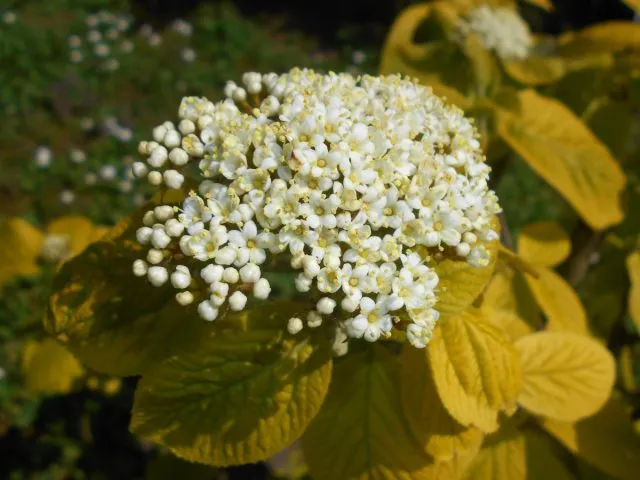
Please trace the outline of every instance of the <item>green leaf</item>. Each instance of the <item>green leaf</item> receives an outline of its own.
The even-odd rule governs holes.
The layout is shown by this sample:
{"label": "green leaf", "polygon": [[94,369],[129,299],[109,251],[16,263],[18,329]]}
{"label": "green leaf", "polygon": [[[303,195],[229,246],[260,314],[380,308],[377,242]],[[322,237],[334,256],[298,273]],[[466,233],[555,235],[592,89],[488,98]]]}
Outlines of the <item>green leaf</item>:
{"label": "green leaf", "polygon": [[134,402],[131,425],[132,431],[151,441],[164,445],[176,455],[187,460],[218,466],[237,465],[265,460],[296,440],[319,410],[328,389],[331,376],[331,328],[309,329],[295,336],[288,335],[286,328],[288,317],[302,314],[308,306],[283,301],[270,303],[252,310],[229,314],[216,322],[216,328],[181,352],[168,358],[144,375],[138,386]]}
{"label": "green leaf", "polygon": [[560,102],[540,95],[531,89],[519,93],[522,108],[517,114],[502,110],[498,118],[498,131],[500,136],[543,178],[568,200],[586,222],[594,229],[602,229],[620,222],[623,217],[620,201],[620,195],[626,183],[625,175],[605,145],[568,109]]}
{"label": "green leaf", "polygon": [[321,410],[302,437],[302,445],[311,476],[314,480],[336,480],[372,479],[407,480],[430,478],[427,474],[431,461],[411,433],[407,424],[400,399],[397,361],[382,347],[373,344],[364,353],[354,354],[336,365],[328,396]]}

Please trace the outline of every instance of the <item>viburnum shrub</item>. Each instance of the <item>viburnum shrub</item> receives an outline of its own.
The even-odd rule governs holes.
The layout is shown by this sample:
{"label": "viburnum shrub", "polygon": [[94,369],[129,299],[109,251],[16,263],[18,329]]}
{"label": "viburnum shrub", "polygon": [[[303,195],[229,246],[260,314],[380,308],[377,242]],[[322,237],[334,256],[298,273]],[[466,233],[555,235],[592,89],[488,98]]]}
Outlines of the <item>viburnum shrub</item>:
{"label": "viburnum shrub", "polygon": [[[498,200],[488,185],[489,173],[473,121],[413,80],[396,75],[372,77],[294,69],[284,75],[245,73],[241,85],[229,81],[222,102],[186,96],[179,107],[177,123],[168,121],[154,128],[151,140],[141,142],[133,173],[159,189],[150,203],[119,224],[101,240],[62,266],[55,281],[46,327],[90,368],[112,375],[141,375],[132,412],[131,430],[188,460],[223,466],[263,461],[299,439],[313,478],[448,478],[444,470],[470,468],[486,434],[497,432],[519,406],[535,415],[574,422],[594,413],[608,400],[615,367],[607,350],[586,335],[526,330],[516,338],[491,318],[492,312],[504,312],[503,306],[487,304],[482,297],[500,255],[503,267],[526,264],[509,253],[499,254]],[[568,355],[567,368],[547,364]],[[556,388],[578,380],[581,388]],[[536,265],[522,268],[537,277]]]}

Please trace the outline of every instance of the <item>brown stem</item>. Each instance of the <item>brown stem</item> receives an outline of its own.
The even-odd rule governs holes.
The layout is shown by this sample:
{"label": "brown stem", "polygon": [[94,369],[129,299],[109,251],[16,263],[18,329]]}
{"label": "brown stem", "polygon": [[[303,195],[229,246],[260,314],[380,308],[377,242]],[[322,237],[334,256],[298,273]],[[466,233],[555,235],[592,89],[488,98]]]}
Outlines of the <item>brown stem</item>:
{"label": "brown stem", "polygon": [[592,263],[591,259],[593,255],[598,253],[602,247],[606,233],[606,231],[593,231],[581,220],[573,232],[572,239],[573,250],[571,255],[565,263],[565,272],[567,281],[574,287],[582,282],[586,276]]}

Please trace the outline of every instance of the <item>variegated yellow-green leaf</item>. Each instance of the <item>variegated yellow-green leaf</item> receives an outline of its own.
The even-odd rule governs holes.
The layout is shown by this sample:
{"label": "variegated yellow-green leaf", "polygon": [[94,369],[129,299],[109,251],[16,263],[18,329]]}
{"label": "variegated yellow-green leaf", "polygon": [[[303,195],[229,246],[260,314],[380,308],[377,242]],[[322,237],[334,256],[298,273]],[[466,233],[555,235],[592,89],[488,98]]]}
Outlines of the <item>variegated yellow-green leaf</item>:
{"label": "variegated yellow-green leaf", "polygon": [[540,265],[550,267],[556,266],[566,259],[571,250],[571,242],[568,235],[564,230],[557,222],[544,221],[529,224],[522,228],[517,243],[517,250],[519,255],[528,262],[534,265]]}
{"label": "variegated yellow-green leaf", "polygon": [[447,97],[448,100],[462,108],[467,108],[470,104],[464,95],[465,91],[471,83],[472,79],[468,72],[463,67],[466,63],[466,58],[460,49],[445,38],[424,44],[414,44],[414,37],[419,26],[427,21],[434,11],[433,5],[423,4],[409,7],[402,12],[395,21],[386,39],[382,54],[380,72],[385,75],[399,73],[417,78],[422,84],[431,86],[436,94]]}
{"label": "variegated yellow-green leaf", "polygon": [[567,70],[567,65],[562,59],[554,57],[535,56],[534,55],[524,60],[513,60],[503,62],[505,70],[513,79],[525,85],[532,86],[546,85],[554,82],[564,76]]}
{"label": "variegated yellow-green leaf", "polygon": [[547,419],[541,420],[542,426],[570,450],[588,462],[609,474],[624,480],[636,480],[640,469],[640,435],[634,430],[631,419],[632,407],[614,395],[598,413],[577,423],[566,423]]}
{"label": "variegated yellow-green leaf", "polygon": [[547,318],[547,330],[570,332],[588,335],[589,331],[587,317],[583,306],[577,294],[569,284],[559,275],[551,270],[541,267],[537,269],[538,277],[524,276],[536,300]]}
{"label": "variegated yellow-green leaf", "polygon": [[498,133],[517,153],[523,157],[534,170],[565,197],[587,223],[594,229],[602,229],[620,222],[624,218],[620,203],[620,194],[624,187],[626,180],[623,172],[604,144],[567,108],[556,100],[541,95],[532,90],[519,92],[521,111],[516,114],[502,110],[498,116]]}
{"label": "variegated yellow-green leaf", "polygon": [[36,228],[27,222],[19,218],[10,218],[8,219],[0,219],[0,289],[10,279],[15,276],[27,276],[36,275],[40,270],[36,262],[38,256],[42,245],[42,233]]}
{"label": "variegated yellow-green leaf", "polygon": [[22,357],[22,372],[26,388],[30,391],[37,394],[64,394],[70,392],[75,381],[84,374],[84,370],[78,360],[66,349],[53,339],[49,338],[40,341],[28,341],[25,345]]}
{"label": "variegated yellow-green leaf", "polygon": [[554,9],[554,6],[551,0],[525,0],[526,2],[536,6],[545,10],[550,11]]}
{"label": "variegated yellow-green leaf", "polygon": [[486,439],[484,445],[463,476],[463,480],[525,480],[527,476],[525,442],[524,435],[511,425],[503,425],[500,430]]}
{"label": "variegated yellow-green leaf", "polygon": [[521,388],[521,370],[518,356],[504,333],[492,326],[480,311],[469,310],[455,317],[441,320],[434,332],[434,336],[427,347],[430,365],[438,392],[443,404],[452,417],[465,426],[474,425],[487,433],[497,430],[497,414],[499,410],[509,409],[513,406]]}
{"label": "variegated yellow-green leaf", "polygon": [[497,250],[500,241],[496,240],[488,243],[487,247],[491,255],[490,263],[484,267],[475,267],[463,260],[446,258],[432,263],[439,277],[437,309],[444,317],[455,315],[465,310],[478,298],[489,282],[493,273],[498,255]]}
{"label": "variegated yellow-green leaf", "polygon": [[429,455],[438,461],[453,459],[457,455],[464,454],[478,449],[482,441],[483,435],[481,431],[474,427],[465,427],[454,420],[444,407],[436,389],[428,363],[427,353],[425,349],[419,349],[405,345],[401,354],[401,372],[402,403],[410,430]]}
{"label": "variegated yellow-green leaf", "polygon": [[635,252],[627,257],[626,264],[631,284],[631,287],[629,291],[628,302],[629,313],[637,328],[640,332],[640,252]]}
{"label": "variegated yellow-green leaf", "polygon": [[597,24],[586,28],[578,32],[571,32],[563,35],[559,38],[556,50],[559,55],[576,57],[585,56],[590,56],[605,53],[611,53],[630,48],[638,48],[640,45],[640,25],[631,22],[619,21],[611,21]]}
{"label": "variegated yellow-green leaf", "polygon": [[148,462],[145,473],[144,480],[174,480],[178,479],[191,480],[212,480],[217,477],[216,470],[209,466],[200,464],[192,463],[176,457],[168,453],[159,454],[159,455]]}
{"label": "variegated yellow-green leaf", "polygon": [[267,459],[297,439],[318,411],[328,390],[332,370],[331,350],[332,338],[330,329],[309,330],[296,336],[289,335],[286,330],[287,319],[303,312],[306,306],[283,301],[270,303],[255,309],[229,314],[223,319],[218,319],[216,329],[144,374],[137,388],[132,415],[131,430],[149,440],[164,445],[176,455],[187,460],[218,466],[251,463]]}
{"label": "variegated yellow-green leaf", "polygon": [[146,279],[134,277],[131,270],[134,259],[141,256],[134,238],[136,228],[141,222],[140,217],[149,207],[145,207],[118,225],[102,240],[92,245],[82,253],[64,264],[54,280],[49,311],[45,323],[47,330],[61,341],[84,363],[92,369],[104,373],[121,376],[137,375],[174,352],[188,346],[212,326],[204,322],[190,309],[185,310],[174,300],[174,292],[170,286],[159,288],[151,286]]}
{"label": "variegated yellow-green leaf", "polygon": [[302,437],[302,445],[311,476],[315,480],[384,480],[418,480],[432,478],[426,475],[432,462],[412,435],[403,411],[400,395],[399,373],[396,359],[378,345],[369,347],[365,353],[355,354],[336,365],[328,396],[323,406]]}
{"label": "variegated yellow-green leaf", "polygon": [[518,398],[518,403],[531,412],[546,417],[558,420],[571,422],[590,416],[599,410],[609,398],[615,378],[615,362],[608,350],[595,340],[578,334],[555,332],[540,332],[518,339],[514,344],[521,358],[523,377],[522,390]]}

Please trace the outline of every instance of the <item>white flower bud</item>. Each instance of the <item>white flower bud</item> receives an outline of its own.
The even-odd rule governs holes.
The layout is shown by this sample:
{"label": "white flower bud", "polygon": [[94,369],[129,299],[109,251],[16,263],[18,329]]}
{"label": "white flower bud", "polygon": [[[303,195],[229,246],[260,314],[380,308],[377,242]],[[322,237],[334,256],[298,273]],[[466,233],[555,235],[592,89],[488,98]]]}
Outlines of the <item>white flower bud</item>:
{"label": "white flower bud", "polygon": [[143,224],[149,227],[154,226],[157,222],[153,210],[149,210],[144,214],[143,219]]}
{"label": "white flower bud", "polygon": [[189,270],[186,266],[178,265],[175,270],[171,275],[171,282],[173,287],[177,289],[186,289],[190,285],[191,281],[191,275]]}
{"label": "white flower bud", "polygon": [[321,268],[317,261],[314,257],[308,255],[304,257],[302,262],[304,269],[304,273],[309,279],[313,279],[317,276],[321,269]]}
{"label": "white flower bud", "polygon": [[185,306],[189,305],[194,301],[194,297],[192,293],[188,291],[184,291],[182,292],[178,292],[175,296],[175,297],[177,301],[180,305]]}
{"label": "white flower bud", "polygon": [[193,133],[196,131],[196,127],[193,121],[192,121],[188,119],[183,119],[179,122],[178,126],[178,130],[179,130],[181,134],[186,135]]}
{"label": "white flower bud", "polygon": [[255,283],[260,279],[261,275],[261,270],[257,265],[252,263],[248,263],[240,269],[239,274],[240,272],[240,277],[243,283]]}
{"label": "white flower bud", "polygon": [[470,252],[471,249],[469,244],[464,242],[460,243],[456,246],[456,252],[459,256],[464,257],[468,256]]}
{"label": "white flower bud", "polygon": [[229,302],[230,308],[234,311],[239,311],[243,310],[247,302],[247,298],[241,291],[235,291],[229,298]]}
{"label": "white flower bud", "polygon": [[162,182],[163,178],[161,173],[157,171],[150,171],[147,176],[147,178],[150,184],[156,186],[157,186],[163,183]]}
{"label": "white flower bud", "polygon": [[301,319],[297,317],[292,317],[288,320],[288,324],[287,326],[288,332],[292,335],[294,335],[300,332],[303,328],[303,323]]}
{"label": "white flower bud", "polygon": [[316,328],[322,325],[323,320],[320,314],[316,311],[312,311],[308,313],[307,318],[307,325],[311,328]]}
{"label": "white flower bud", "polygon": [[168,205],[161,205],[154,208],[154,212],[156,219],[160,222],[165,222],[169,219],[173,217],[174,213],[173,207]]}
{"label": "white flower bud", "polygon": [[212,321],[216,319],[218,315],[218,309],[213,306],[207,299],[198,305],[197,310],[200,317],[207,321]]}
{"label": "white flower bud", "polygon": [[222,248],[216,253],[215,260],[217,264],[224,265],[230,265],[236,260],[237,252],[235,248],[228,246]]}
{"label": "white flower bud", "polygon": [[210,264],[201,270],[200,275],[203,280],[207,283],[210,284],[218,282],[222,279],[224,268],[219,265]]}
{"label": "white flower bud", "polygon": [[147,273],[147,264],[144,260],[138,259],[133,262],[133,271],[134,275],[138,277],[142,277],[146,275]]}
{"label": "white flower bud", "polygon": [[142,245],[145,245],[149,243],[151,239],[151,237],[153,233],[153,229],[145,226],[146,227],[141,227],[136,230],[136,237],[137,241]]}
{"label": "white flower bud", "polygon": [[151,237],[151,242],[154,247],[158,249],[163,249],[167,247],[171,242],[171,237],[168,236],[163,228],[154,228]]}
{"label": "white flower bud", "polygon": [[189,160],[189,155],[181,148],[175,148],[171,150],[169,155],[169,159],[174,165],[178,166],[182,166],[187,164]]}
{"label": "white flower bud", "polygon": [[270,283],[264,278],[260,278],[254,285],[253,292],[254,297],[258,299],[264,299],[268,298],[271,291]]}
{"label": "white flower bud", "polygon": [[349,297],[344,297],[341,302],[341,306],[342,310],[343,310],[350,313],[354,312],[359,306],[359,302],[354,299],[355,298]]}
{"label": "white flower bud", "polygon": [[181,222],[174,218],[170,218],[165,225],[165,230],[169,236],[174,237],[180,237],[184,230],[184,226]]}
{"label": "white flower bud", "polygon": [[299,274],[295,279],[294,281],[295,285],[297,291],[302,292],[307,292],[310,290],[312,283],[312,279],[308,278],[307,276],[303,274]]}
{"label": "white flower bud", "polygon": [[141,178],[148,174],[148,168],[146,164],[138,161],[139,162],[134,162],[132,166],[132,171],[135,177],[137,178]]}
{"label": "white flower bud", "polygon": [[149,165],[155,168],[160,168],[165,163],[168,158],[168,154],[167,149],[163,146],[159,146],[152,151],[150,156],[147,161]]}
{"label": "white flower bud", "polygon": [[153,138],[156,142],[161,143],[163,140],[167,132],[167,128],[163,125],[159,125],[153,129],[152,134]]}
{"label": "white flower bud", "polygon": [[462,236],[462,241],[471,245],[477,242],[477,237],[474,233],[470,232],[465,232]]}
{"label": "white flower bud", "polygon": [[328,297],[323,297],[318,301],[316,306],[317,310],[320,314],[327,315],[332,314],[336,306],[336,301]]}
{"label": "white flower bud", "polygon": [[177,171],[171,169],[165,171],[163,175],[164,181],[166,185],[170,188],[175,189],[180,189],[184,181],[184,176]]}
{"label": "white flower bud", "polygon": [[181,136],[179,132],[175,130],[169,130],[166,134],[163,140],[164,145],[169,148],[179,147],[181,143]]}
{"label": "white flower bud", "polygon": [[163,285],[167,282],[168,278],[168,273],[165,267],[157,266],[153,266],[148,269],[147,275],[149,280],[154,286],[159,287]]}
{"label": "white flower bud", "polygon": [[232,267],[229,267],[223,270],[222,279],[225,283],[233,284],[238,282],[240,277],[239,274],[238,270]]}
{"label": "white flower bud", "polygon": [[210,290],[213,292],[210,298],[210,302],[215,306],[219,307],[224,303],[228,295],[229,289],[229,284],[222,282],[217,282],[210,285]]}
{"label": "white flower bud", "polygon": [[147,261],[152,264],[156,265],[163,261],[164,257],[163,253],[159,250],[154,249],[150,249],[147,254]]}

